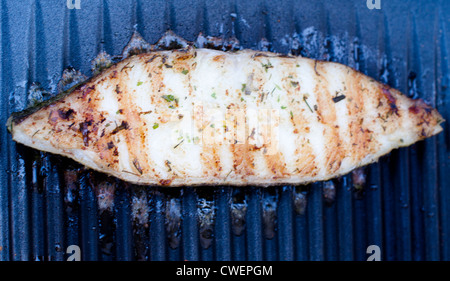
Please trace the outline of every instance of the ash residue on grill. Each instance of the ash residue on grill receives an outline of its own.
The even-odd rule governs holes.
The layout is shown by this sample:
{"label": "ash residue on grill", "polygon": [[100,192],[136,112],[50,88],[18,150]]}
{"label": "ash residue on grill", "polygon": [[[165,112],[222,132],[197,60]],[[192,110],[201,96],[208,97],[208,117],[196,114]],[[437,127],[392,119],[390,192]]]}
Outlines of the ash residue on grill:
{"label": "ash residue on grill", "polygon": [[239,188],[234,188],[232,192],[231,203],[230,207],[232,228],[232,232],[238,236],[242,234],[245,228],[246,217],[247,213],[247,207],[248,209],[246,198],[245,191]]}
{"label": "ash residue on grill", "polygon": [[296,213],[300,215],[304,215],[305,214],[308,200],[308,196],[309,186],[298,186],[293,189],[293,193],[294,209]]}
{"label": "ash residue on grill", "polygon": [[196,188],[197,198],[197,217],[199,225],[199,229],[200,245],[204,248],[209,248],[213,241],[213,240],[216,209],[215,202],[215,189],[210,187],[204,187],[200,188]]}
{"label": "ash residue on grill", "polygon": [[[181,203],[182,189],[176,189],[174,190],[165,190],[166,195],[165,198],[165,206],[164,210],[165,218],[165,228],[169,246],[173,249],[177,248],[180,244],[181,236],[181,224],[182,218],[181,207]],[[164,202],[157,202],[157,204],[161,204]]]}
{"label": "ash residue on grill", "polygon": [[264,237],[268,239],[272,239],[275,235],[276,227],[277,211],[278,193],[276,188],[271,187],[263,190],[262,203],[262,207],[263,213],[262,211],[264,233]]}

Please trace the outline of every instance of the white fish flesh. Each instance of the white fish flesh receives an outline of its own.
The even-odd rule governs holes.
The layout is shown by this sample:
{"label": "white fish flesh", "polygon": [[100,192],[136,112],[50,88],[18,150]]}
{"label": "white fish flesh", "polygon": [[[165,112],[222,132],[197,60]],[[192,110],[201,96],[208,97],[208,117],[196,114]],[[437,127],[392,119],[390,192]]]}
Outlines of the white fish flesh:
{"label": "white fish flesh", "polygon": [[437,111],[420,100],[414,100],[387,86],[349,67],[337,63],[249,50],[226,52],[208,49],[187,47],[179,50],[149,52],[132,56],[115,64],[83,83],[36,107],[11,115],[7,125],[15,141],[37,149],[69,157],[88,167],[136,184],[173,186],[188,185],[254,185],[299,184],[330,179],[346,174],[356,168],[372,163],[393,149],[408,145],[441,132],[443,119]]}

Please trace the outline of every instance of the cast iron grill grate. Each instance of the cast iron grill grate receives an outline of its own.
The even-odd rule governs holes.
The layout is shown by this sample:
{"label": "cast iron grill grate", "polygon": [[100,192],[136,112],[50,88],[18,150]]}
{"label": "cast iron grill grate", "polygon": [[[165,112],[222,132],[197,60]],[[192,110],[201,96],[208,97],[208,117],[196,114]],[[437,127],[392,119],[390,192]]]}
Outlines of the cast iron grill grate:
{"label": "cast iron grill grate", "polygon": [[[67,260],[67,246],[76,245],[80,247],[82,260],[366,260],[368,245],[379,245],[383,260],[450,260],[449,223],[450,183],[447,176],[450,165],[448,121],[442,134],[406,148],[397,150],[365,169],[367,179],[363,190],[355,189],[352,178],[348,175],[327,183],[315,183],[308,186],[291,186],[264,188],[252,187],[147,188],[128,184],[82,168],[72,161],[15,144],[5,129],[0,130],[0,260]],[[450,120],[448,43],[450,25],[447,15],[450,11],[450,3],[446,1],[382,1],[381,10],[368,10],[365,1],[316,1],[310,3],[302,1],[186,1],[182,0],[156,1],[127,0],[81,1],[81,9],[68,10],[65,1],[30,1],[20,2],[5,0],[0,5],[1,53],[0,73],[1,97],[0,123],[5,124],[10,113],[26,107],[31,82],[40,82],[43,87],[54,93],[63,69],[72,66],[88,76],[91,72],[91,61],[101,51],[118,56],[136,29],[149,43],[155,43],[168,28],[188,41],[195,41],[199,33],[237,39],[244,48],[265,49],[347,64],[414,97],[420,97],[437,108],[446,120]]]}

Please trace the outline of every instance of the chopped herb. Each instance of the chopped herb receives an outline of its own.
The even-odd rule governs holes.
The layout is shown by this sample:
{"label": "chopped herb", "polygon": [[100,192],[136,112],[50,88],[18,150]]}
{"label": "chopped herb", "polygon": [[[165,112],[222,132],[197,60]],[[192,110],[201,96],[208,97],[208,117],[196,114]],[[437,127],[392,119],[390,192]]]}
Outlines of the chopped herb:
{"label": "chopped herb", "polygon": [[210,125],[211,128],[215,128],[215,125],[213,124]]}
{"label": "chopped herb", "polygon": [[225,182],[226,180],[233,170],[230,170],[224,179]]}
{"label": "chopped herb", "polygon": [[300,67],[300,65],[298,64],[296,64],[296,67]]}
{"label": "chopped herb", "polygon": [[143,83],[144,82],[138,81],[137,84],[137,86],[141,86]]}
{"label": "chopped herb", "polygon": [[124,129],[128,129],[129,127],[127,122],[126,121],[122,121],[121,125],[116,127],[112,132],[112,134],[115,134],[120,131]]}
{"label": "chopped herb", "polygon": [[180,142],[173,147],[174,149],[178,147],[180,144],[184,142],[184,140],[183,138]]}
{"label": "chopped herb", "polygon": [[164,95],[161,97],[167,101],[167,102],[171,102],[175,100],[175,97],[172,95]]}
{"label": "chopped herb", "polygon": [[292,120],[293,118],[293,113],[294,112],[290,111],[290,116]]}
{"label": "chopped herb", "polygon": [[264,92],[261,94],[261,102],[265,101],[264,100],[265,95],[266,96]]}
{"label": "chopped herb", "polygon": [[344,95],[338,95],[340,96],[336,96],[332,98],[333,102],[336,103],[343,100],[343,98],[344,100],[346,96]]}
{"label": "chopped herb", "polygon": [[286,109],[288,107],[284,106],[281,106],[281,109]]}
{"label": "chopped herb", "polygon": [[119,109],[117,112],[116,110],[116,114],[122,114],[123,113],[123,109]]}
{"label": "chopped herb", "polygon": [[159,126],[159,124],[158,123],[154,123],[153,128],[153,129],[157,129]]}
{"label": "chopped herb", "polygon": [[242,96],[240,100],[242,101],[240,102],[244,101],[244,99]]}
{"label": "chopped herb", "polygon": [[189,71],[190,70],[184,69],[181,71],[182,74],[187,75]]}
{"label": "chopped herb", "polygon": [[168,168],[169,170],[167,171],[171,172],[172,170],[170,164],[172,163],[168,160],[165,160],[165,164]]}
{"label": "chopped herb", "polygon": [[279,90],[281,90],[281,87],[279,85],[275,84],[275,87]]}
{"label": "chopped herb", "polygon": [[246,86],[245,82],[244,84],[242,84],[241,92],[245,92]]}
{"label": "chopped herb", "polygon": [[211,98],[212,96],[215,100],[217,97],[216,98],[216,93],[215,92],[211,94]]}
{"label": "chopped herb", "polygon": [[267,64],[265,64],[261,63],[262,67],[265,69],[265,73],[266,71],[267,73],[269,68],[273,68],[273,66],[270,62],[269,60]]}
{"label": "chopped herb", "polygon": [[313,111],[311,107],[310,106],[307,101],[307,97],[305,96],[303,96],[303,99],[306,104],[312,113],[313,113]]}
{"label": "chopped herb", "polygon": [[270,93],[270,95],[274,94],[272,93],[279,87],[275,86],[277,87],[274,87]]}

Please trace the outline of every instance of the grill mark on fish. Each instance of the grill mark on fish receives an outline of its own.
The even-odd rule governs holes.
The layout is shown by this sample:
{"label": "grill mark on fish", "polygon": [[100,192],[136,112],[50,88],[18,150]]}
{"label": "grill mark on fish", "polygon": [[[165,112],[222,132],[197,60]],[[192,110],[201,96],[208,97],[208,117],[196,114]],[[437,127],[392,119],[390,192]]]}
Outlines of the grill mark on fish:
{"label": "grill mark on fish", "polygon": [[282,153],[278,151],[274,154],[264,154],[264,157],[266,162],[266,166],[268,170],[272,173],[272,179],[281,178],[289,176],[291,174],[286,170],[284,158]]}
{"label": "grill mark on fish", "polygon": [[231,150],[233,157],[233,169],[236,175],[239,176],[239,179],[246,182],[247,181],[246,177],[255,175],[252,168],[253,158],[248,141],[244,143],[240,144],[231,144]]}
{"label": "grill mark on fish", "polygon": [[[299,88],[291,89],[290,81],[285,81],[284,89],[287,89],[287,99],[297,101],[290,105],[290,109],[292,109],[293,114],[289,119],[292,126],[292,132],[295,136],[295,143],[296,145],[294,155],[297,156],[295,160],[295,168],[290,173],[307,177],[316,175],[319,170],[316,160],[315,154],[308,137],[311,125],[306,116],[310,112],[305,112],[303,105],[302,95],[301,93],[303,85],[299,82]],[[294,76],[293,79],[297,79],[299,78]]]}
{"label": "grill mark on fish", "polygon": [[[234,174],[241,180],[246,182],[247,181],[246,177],[254,175],[253,167],[253,163],[254,159],[248,139],[249,133],[248,123],[247,116],[247,109],[245,105],[241,108],[238,107],[232,110],[231,114],[235,116],[236,120],[241,120],[236,114],[243,114],[245,122],[245,138],[242,143],[234,143],[230,144],[230,149],[232,156],[233,162],[233,166]],[[237,130],[237,124],[235,124],[235,130]]]}
{"label": "grill mark on fish", "polygon": [[[139,174],[148,173],[150,169],[149,167],[148,156],[146,151],[145,134],[148,127],[143,121],[139,113],[142,111],[139,105],[136,104],[134,91],[136,91],[130,81],[130,75],[136,75],[132,73],[133,69],[131,69],[119,82],[119,87],[124,93],[118,102],[120,110],[122,110],[122,118],[126,120],[127,124],[143,124],[138,127],[130,125],[119,132],[125,137],[129,156],[129,162],[127,166],[130,166],[134,173],[138,172]],[[136,163],[140,164],[137,167]],[[142,88],[137,90],[143,90]]]}
{"label": "grill mark on fish", "polygon": [[[148,143],[147,139],[152,138],[152,135],[158,133],[158,127],[166,123],[169,117],[164,110],[160,110],[165,102],[161,97],[161,96],[165,95],[165,86],[163,81],[164,77],[164,71],[169,71],[165,68],[159,67],[166,62],[167,58],[164,54],[153,55],[149,54],[142,54],[144,60],[148,62],[143,67],[152,83],[149,84],[148,88],[150,103],[154,109],[151,114],[141,116],[141,119],[146,120],[147,124],[147,129],[143,140],[145,145],[144,150],[147,156],[148,156],[146,160],[148,164],[148,173],[157,179],[163,178],[165,173],[165,172],[158,170],[156,162],[153,158],[152,149]],[[160,179],[166,184],[171,182],[171,180]],[[163,167],[159,168],[164,170],[167,168]]]}
{"label": "grill mark on fish", "polygon": [[201,153],[202,164],[203,172],[205,176],[219,177],[222,171],[220,155],[219,155],[217,150],[220,148],[213,145],[203,145]]}
{"label": "grill mark on fish", "polygon": [[348,116],[350,117],[348,129],[349,129],[352,157],[353,161],[359,161],[363,158],[365,153],[370,147],[370,136],[371,132],[365,125],[364,118],[366,117],[364,92],[362,82],[362,75],[353,70],[347,78],[346,84],[348,89],[348,93],[351,97],[351,101],[347,102]]}
{"label": "grill mark on fish", "polygon": [[[337,119],[335,105],[332,99],[332,95],[329,90],[329,84],[327,79],[328,73],[323,63],[316,64],[316,70],[322,74],[320,78],[316,78],[316,84],[315,91],[317,99],[317,113],[320,117],[321,122],[325,125],[324,136],[325,140],[325,166],[328,173],[335,173],[340,167],[344,156],[343,151],[341,148],[342,142],[339,132],[339,127],[337,124]],[[320,82],[317,80],[320,79]]]}

